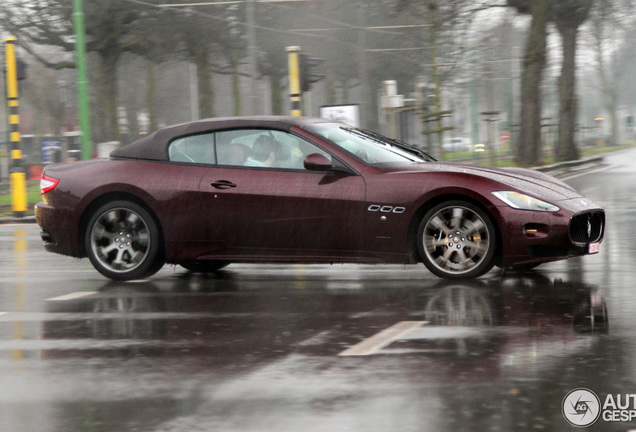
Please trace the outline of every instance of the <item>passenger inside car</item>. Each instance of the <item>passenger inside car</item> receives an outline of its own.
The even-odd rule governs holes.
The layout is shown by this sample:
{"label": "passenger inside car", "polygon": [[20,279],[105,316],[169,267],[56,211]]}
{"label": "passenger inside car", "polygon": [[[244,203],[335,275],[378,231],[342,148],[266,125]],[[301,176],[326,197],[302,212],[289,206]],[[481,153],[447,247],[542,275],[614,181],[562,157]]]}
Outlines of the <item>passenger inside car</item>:
{"label": "passenger inside car", "polygon": [[247,158],[245,166],[266,167],[270,167],[276,158],[277,153],[279,146],[277,142],[272,137],[263,135],[257,138],[254,142],[251,156]]}

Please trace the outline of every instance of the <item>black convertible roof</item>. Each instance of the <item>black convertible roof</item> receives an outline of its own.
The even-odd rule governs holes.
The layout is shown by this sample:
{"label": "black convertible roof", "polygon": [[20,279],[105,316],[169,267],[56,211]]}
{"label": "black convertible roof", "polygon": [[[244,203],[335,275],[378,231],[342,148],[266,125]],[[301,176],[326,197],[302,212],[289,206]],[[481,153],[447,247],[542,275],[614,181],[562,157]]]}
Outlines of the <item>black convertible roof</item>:
{"label": "black convertible roof", "polygon": [[237,117],[215,118],[201,120],[170,126],[159,130],[124,147],[110,153],[110,158],[138,159],[164,161],[168,161],[168,146],[170,142],[179,137],[214,131],[241,128],[264,128],[289,131],[292,127],[315,123],[328,122],[329,120],[307,117],[265,116],[256,116],[254,117]]}

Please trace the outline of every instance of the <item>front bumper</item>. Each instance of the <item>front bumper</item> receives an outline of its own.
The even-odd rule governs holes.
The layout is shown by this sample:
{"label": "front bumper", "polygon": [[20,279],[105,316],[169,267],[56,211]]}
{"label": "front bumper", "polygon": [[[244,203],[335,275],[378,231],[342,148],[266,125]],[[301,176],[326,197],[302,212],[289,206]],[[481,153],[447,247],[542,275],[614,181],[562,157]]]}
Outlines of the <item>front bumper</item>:
{"label": "front bumper", "polygon": [[597,245],[603,240],[605,227],[605,212],[599,208],[591,208],[575,212],[564,210],[554,213],[511,211],[507,209],[502,209],[507,229],[502,230],[502,253],[500,263],[502,267],[552,261],[590,254],[599,251]]}

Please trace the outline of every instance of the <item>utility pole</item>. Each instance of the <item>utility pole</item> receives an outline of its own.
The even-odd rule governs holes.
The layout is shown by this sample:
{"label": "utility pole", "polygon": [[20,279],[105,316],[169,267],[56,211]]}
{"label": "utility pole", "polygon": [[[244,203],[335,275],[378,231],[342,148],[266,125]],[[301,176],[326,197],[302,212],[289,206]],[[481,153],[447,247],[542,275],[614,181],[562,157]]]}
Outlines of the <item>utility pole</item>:
{"label": "utility pole", "polygon": [[86,59],[84,16],[82,5],[84,0],[73,0],[73,16],[76,44],[76,60],[78,80],[78,104],[80,120],[80,126],[82,134],[81,145],[81,150],[82,159],[90,159],[92,156],[92,144],[90,120],[90,108],[88,96],[88,82],[86,64]]}
{"label": "utility pole", "polygon": [[24,217],[27,210],[26,172],[22,164],[22,155],[20,146],[21,138],[19,130],[18,97],[18,87],[17,64],[15,52],[15,45],[18,40],[14,37],[7,37],[5,40],[5,51],[6,75],[8,107],[8,113],[10,128],[11,156],[10,177],[10,187],[12,199],[12,210],[15,217]]}
{"label": "utility pole", "polygon": [[261,109],[259,105],[259,93],[257,83],[258,68],[257,63],[257,57],[255,35],[255,0],[247,0],[246,7],[247,29],[248,49],[248,54],[250,66],[250,108],[248,112],[252,115],[260,114]]}
{"label": "utility pole", "polygon": [[377,123],[377,116],[373,116],[371,113],[371,109],[368,73],[367,56],[366,52],[367,50],[366,12],[368,6],[362,1],[358,6],[358,23],[359,29],[358,33],[359,59],[359,76],[361,83],[361,109],[361,125],[368,128],[368,125],[373,125]]}

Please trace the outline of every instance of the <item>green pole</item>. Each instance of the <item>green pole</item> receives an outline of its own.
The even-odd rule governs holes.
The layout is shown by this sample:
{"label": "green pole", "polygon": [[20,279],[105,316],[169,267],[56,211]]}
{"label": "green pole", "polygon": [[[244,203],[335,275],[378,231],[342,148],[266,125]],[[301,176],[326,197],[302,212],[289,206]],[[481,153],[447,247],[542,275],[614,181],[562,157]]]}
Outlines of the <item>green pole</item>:
{"label": "green pole", "polygon": [[88,97],[88,84],[85,53],[86,53],[85,42],[85,38],[84,15],[82,7],[83,0],[73,0],[73,16],[76,44],[76,57],[78,80],[78,104],[80,120],[80,127],[82,132],[81,149],[81,159],[90,159],[92,156],[92,146],[90,120],[90,109]]}

